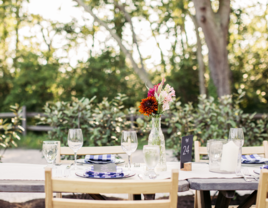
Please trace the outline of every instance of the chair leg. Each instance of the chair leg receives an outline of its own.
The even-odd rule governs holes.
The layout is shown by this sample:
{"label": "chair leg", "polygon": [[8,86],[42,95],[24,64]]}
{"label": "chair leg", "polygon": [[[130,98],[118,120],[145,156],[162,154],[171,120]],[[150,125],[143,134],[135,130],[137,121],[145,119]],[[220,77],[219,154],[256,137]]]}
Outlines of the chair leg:
{"label": "chair leg", "polygon": [[56,198],[62,198],[62,193],[56,193]]}

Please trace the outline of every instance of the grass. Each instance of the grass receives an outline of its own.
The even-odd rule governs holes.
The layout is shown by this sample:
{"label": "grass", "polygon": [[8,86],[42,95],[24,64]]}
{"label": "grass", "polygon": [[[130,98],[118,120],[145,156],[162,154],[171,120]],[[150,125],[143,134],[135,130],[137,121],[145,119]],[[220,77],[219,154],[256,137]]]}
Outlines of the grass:
{"label": "grass", "polygon": [[[16,142],[18,146],[18,148],[33,149],[41,149],[43,141],[45,141],[49,140],[47,136],[47,133],[38,133],[28,132],[26,136],[21,136],[21,139]],[[143,139],[139,139],[138,144],[138,149],[142,150],[144,145],[147,145],[148,143],[148,141]]]}

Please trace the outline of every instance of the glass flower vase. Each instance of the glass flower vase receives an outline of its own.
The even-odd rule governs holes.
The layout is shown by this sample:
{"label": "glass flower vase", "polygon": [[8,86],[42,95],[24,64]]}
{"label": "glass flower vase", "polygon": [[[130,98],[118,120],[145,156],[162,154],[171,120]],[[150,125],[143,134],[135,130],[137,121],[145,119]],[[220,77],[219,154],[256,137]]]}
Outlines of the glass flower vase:
{"label": "glass flower vase", "polygon": [[167,169],[166,161],[165,146],[165,140],[161,127],[161,117],[153,117],[152,120],[152,128],[150,133],[149,136],[148,144],[151,145],[158,145],[160,150],[160,158],[155,170],[158,172],[166,171]]}

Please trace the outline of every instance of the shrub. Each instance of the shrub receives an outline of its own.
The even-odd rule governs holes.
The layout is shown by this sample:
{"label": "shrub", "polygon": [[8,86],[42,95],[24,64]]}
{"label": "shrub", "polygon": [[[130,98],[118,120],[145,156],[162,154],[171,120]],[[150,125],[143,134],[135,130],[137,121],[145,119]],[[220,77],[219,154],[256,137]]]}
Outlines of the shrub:
{"label": "shrub", "polygon": [[91,99],[85,98],[80,99],[75,98],[70,102],[66,102],[46,103],[44,108],[46,116],[38,117],[40,120],[39,124],[48,124],[54,128],[53,130],[48,132],[49,139],[60,140],[63,145],[67,146],[68,129],[73,128],[81,128],[83,133],[84,141],[84,146],[97,146],[118,145],[120,142],[121,131],[130,127],[130,122],[126,118],[126,114],[131,113],[133,109],[124,109],[123,101],[127,99],[126,95],[119,94],[109,102],[107,98],[103,98],[102,103],[94,103],[95,96]]}
{"label": "shrub", "polygon": [[13,105],[15,106],[10,106],[11,111],[13,112],[15,116],[10,120],[6,119],[0,119],[0,149],[2,149],[3,150],[1,154],[0,155],[0,161],[6,149],[7,149],[13,146],[17,147],[16,141],[21,139],[20,138],[19,133],[22,133],[24,130],[22,126],[20,126],[20,123],[22,119],[20,115],[21,109],[18,104]]}
{"label": "shrub", "polygon": [[179,156],[180,150],[181,137],[190,134],[194,135],[194,140],[199,140],[202,146],[206,145],[207,140],[212,139],[228,139],[230,128],[243,128],[245,140],[244,146],[251,146],[262,145],[262,141],[268,137],[268,121],[267,116],[263,116],[261,119],[255,120],[254,118],[255,114],[244,114],[239,106],[245,93],[239,90],[239,94],[234,96],[224,96],[215,101],[213,97],[207,97],[204,95],[199,96],[199,103],[195,109],[191,103],[181,106],[180,102],[178,101],[173,104],[170,117],[165,119],[163,123],[169,128],[167,132],[169,135],[166,140],[167,147],[175,149],[177,156]]}

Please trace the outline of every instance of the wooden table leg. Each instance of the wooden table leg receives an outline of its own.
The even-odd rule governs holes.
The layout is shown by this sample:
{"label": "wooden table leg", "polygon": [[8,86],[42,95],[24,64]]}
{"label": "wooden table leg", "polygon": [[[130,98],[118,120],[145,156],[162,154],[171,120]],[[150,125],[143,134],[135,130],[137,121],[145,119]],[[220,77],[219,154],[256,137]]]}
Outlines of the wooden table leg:
{"label": "wooden table leg", "polygon": [[199,193],[201,205],[201,208],[211,208],[211,200],[210,191],[204,191],[200,190]]}
{"label": "wooden table leg", "polygon": [[144,200],[155,200],[155,194],[144,194]]}
{"label": "wooden table leg", "polygon": [[219,194],[217,198],[215,208],[228,208],[229,205],[232,198],[234,197],[235,191],[219,191]]}
{"label": "wooden table leg", "polygon": [[257,190],[255,190],[250,196],[246,198],[246,200],[242,202],[243,203],[239,205],[238,208],[247,208],[251,207],[255,202],[256,204]]}

